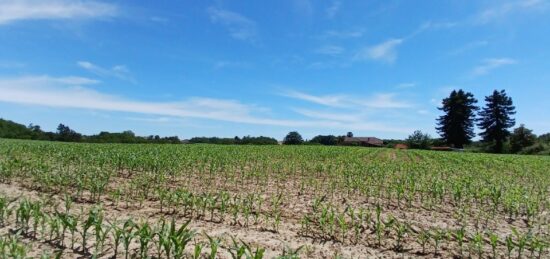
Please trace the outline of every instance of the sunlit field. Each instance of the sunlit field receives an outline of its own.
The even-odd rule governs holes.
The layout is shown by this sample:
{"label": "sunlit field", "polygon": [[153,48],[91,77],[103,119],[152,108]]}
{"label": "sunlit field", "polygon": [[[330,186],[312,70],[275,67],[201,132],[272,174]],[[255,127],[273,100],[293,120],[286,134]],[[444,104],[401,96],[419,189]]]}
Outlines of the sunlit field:
{"label": "sunlit field", "polygon": [[483,258],[549,258],[550,224],[550,157],[402,150],[378,148],[308,146],[268,146],[77,144],[31,141],[0,140],[0,257],[75,258],[87,257],[110,258],[346,258],[400,257]]}

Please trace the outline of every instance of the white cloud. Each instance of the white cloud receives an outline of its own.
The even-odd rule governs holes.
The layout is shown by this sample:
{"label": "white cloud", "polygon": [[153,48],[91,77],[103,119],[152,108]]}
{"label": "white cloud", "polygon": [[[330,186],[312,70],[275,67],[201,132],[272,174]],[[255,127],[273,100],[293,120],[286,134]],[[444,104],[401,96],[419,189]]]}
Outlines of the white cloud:
{"label": "white cloud", "polygon": [[461,54],[470,50],[486,46],[490,43],[489,42],[485,40],[478,40],[480,41],[476,41],[470,42],[461,47],[454,50],[448,54],[453,56]]}
{"label": "white cloud", "polygon": [[88,18],[111,17],[116,15],[117,11],[117,7],[112,4],[95,1],[79,1],[57,0],[4,0],[0,2],[0,25],[6,24],[23,20],[42,20],[65,19],[79,19]]}
{"label": "white cloud", "polygon": [[396,100],[395,98],[395,94],[376,94],[369,99],[368,97],[365,101],[357,100],[357,102],[361,102],[362,103],[358,103],[367,107],[374,108],[379,108],[383,109],[392,108],[408,108],[412,106],[408,103],[403,101]]}
{"label": "white cloud", "polygon": [[326,10],[327,17],[331,19],[334,18],[340,9],[342,3],[340,2],[342,1],[333,1],[332,3]]}
{"label": "white cloud", "polygon": [[133,121],[151,122],[156,123],[164,123],[173,121],[174,119],[170,117],[151,117],[153,118],[147,117],[126,117],[125,119]]}
{"label": "white cloud", "polygon": [[365,108],[383,109],[406,108],[413,106],[406,102],[394,99],[396,95],[392,93],[376,94],[369,96],[351,96],[342,94],[318,96],[296,91],[288,91],[280,94],[284,96],[330,107],[341,108],[354,108],[358,109]]}
{"label": "white cloud", "polygon": [[249,124],[275,126],[291,128],[316,128],[344,130],[357,130],[406,133],[410,129],[397,128],[374,122],[365,123],[361,122],[345,122],[341,120],[331,120],[327,118],[306,119],[315,116],[295,120],[267,118],[265,114],[254,114],[265,109],[252,105],[247,105],[235,100],[229,100],[197,97],[193,97],[177,102],[158,102],[133,100],[118,96],[102,93],[85,86],[98,83],[98,81],[91,79],[79,77],[26,76],[12,78],[0,78],[0,102],[43,106],[70,109],[85,109],[96,111],[121,112],[155,116],[159,116],[158,121],[165,121],[169,118],[191,118]]}
{"label": "white cloud", "polygon": [[346,107],[345,100],[348,98],[344,95],[337,95],[317,96],[308,94],[296,91],[286,91],[280,95],[292,98],[306,101],[326,106],[335,107]]}
{"label": "white cloud", "polygon": [[324,111],[320,111],[308,109],[303,109],[295,108],[297,109],[292,109],[296,112],[307,117],[326,120],[346,122],[355,122],[363,120],[363,117],[359,115],[355,114],[345,113],[337,113]]}
{"label": "white cloud", "polygon": [[321,54],[334,56],[343,53],[345,49],[343,47],[332,45],[325,45],[315,50],[315,52]]}
{"label": "white cloud", "polygon": [[359,51],[355,56],[355,60],[367,60],[367,59],[385,62],[388,63],[393,63],[397,57],[397,53],[396,48],[404,41],[401,39],[391,39],[377,45],[371,46],[366,47]]}
{"label": "white cloud", "polygon": [[355,38],[362,37],[364,33],[364,30],[351,30],[345,31],[331,30],[327,30],[329,31],[325,31],[321,37],[324,38],[339,38],[343,39],[350,38]]}
{"label": "white cloud", "polygon": [[476,76],[487,74],[489,71],[493,70],[502,66],[516,64],[517,62],[516,60],[509,58],[493,58],[491,59],[487,59],[483,60],[481,64],[473,69],[473,75]]}
{"label": "white cloud", "polygon": [[207,8],[208,13],[212,22],[221,24],[226,27],[229,32],[231,37],[239,40],[250,41],[255,41],[257,37],[257,27],[256,22],[238,13],[214,7]]}
{"label": "white cloud", "polygon": [[430,30],[447,29],[452,28],[457,26],[459,24],[456,22],[436,22],[430,21],[423,23],[418,30],[421,31]]}
{"label": "white cloud", "polygon": [[402,89],[412,88],[416,86],[418,84],[409,82],[407,83],[402,83],[397,85],[397,88]]}
{"label": "white cloud", "polygon": [[418,110],[417,113],[423,115],[427,115],[431,113],[427,110],[421,109],[422,110]]}
{"label": "white cloud", "polygon": [[499,20],[513,14],[518,13],[529,11],[539,11],[547,9],[549,6],[549,2],[546,0],[516,0],[512,1],[498,1],[499,4],[488,8],[477,14],[474,19],[474,22],[478,23],[483,24]]}
{"label": "white cloud", "polygon": [[307,65],[306,68],[311,69],[328,69],[341,68],[345,68],[350,66],[350,63],[345,61],[338,61],[330,60],[328,61],[319,61],[313,62]]}
{"label": "white cloud", "polygon": [[113,77],[130,82],[135,83],[135,79],[131,75],[130,71],[126,66],[122,65],[116,65],[109,69],[108,68],[104,68],[87,61],[80,61],[76,63],[80,67],[86,70],[99,76],[106,77]]}
{"label": "white cloud", "polygon": [[247,62],[235,61],[227,61],[221,60],[223,61],[219,61],[215,62],[214,67],[215,69],[234,68],[247,68],[251,67],[251,64]]}

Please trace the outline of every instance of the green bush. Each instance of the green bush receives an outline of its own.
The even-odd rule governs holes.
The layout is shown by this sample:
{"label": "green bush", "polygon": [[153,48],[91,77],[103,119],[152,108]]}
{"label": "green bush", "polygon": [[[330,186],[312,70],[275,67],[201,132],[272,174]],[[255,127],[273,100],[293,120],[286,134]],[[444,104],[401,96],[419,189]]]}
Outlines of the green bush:
{"label": "green bush", "polygon": [[545,151],[550,151],[548,145],[546,145],[541,143],[537,143],[535,144],[525,148],[521,151],[520,150],[519,154],[529,154],[527,155],[535,154],[539,154]]}

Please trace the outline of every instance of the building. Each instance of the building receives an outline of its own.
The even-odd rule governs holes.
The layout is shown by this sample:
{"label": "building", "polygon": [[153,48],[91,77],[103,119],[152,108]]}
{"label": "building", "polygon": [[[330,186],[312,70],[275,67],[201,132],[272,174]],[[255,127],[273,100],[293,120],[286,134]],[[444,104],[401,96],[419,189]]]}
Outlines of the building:
{"label": "building", "polygon": [[396,144],[394,147],[397,149],[408,149],[408,146],[406,144],[398,143],[400,144]]}
{"label": "building", "polygon": [[375,137],[345,137],[343,143],[346,145],[355,145],[373,147],[382,147],[384,144],[382,140]]}

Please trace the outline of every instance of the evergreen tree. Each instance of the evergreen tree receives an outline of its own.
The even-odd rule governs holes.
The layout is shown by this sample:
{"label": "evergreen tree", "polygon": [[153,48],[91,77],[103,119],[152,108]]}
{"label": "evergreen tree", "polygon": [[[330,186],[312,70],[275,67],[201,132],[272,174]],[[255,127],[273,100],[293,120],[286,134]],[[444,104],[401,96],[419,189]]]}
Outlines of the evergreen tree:
{"label": "evergreen tree", "polygon": [[463,148],[464,144],[470,143],[471,139],[475,136],[473,129],[474,127],[475,113],[478,109],[478,107],[474,105],[478,102],[471,93],[460,90],[459,91],[453,90],[448,98],[442,100],[442,107],[437,109],[442,110],[445,114],[441,116],[437,119],[437,125],[436,129],[442,138],[447,144],[457,148]]}
{"label": "evergreen tree", "polygon": [[510,134],[509,129],[515,125],[515,120],[510,116],[515,114],[515,109],[511,98],[507,96],[504,90],[499,91],[494,90],[493,94],[485,97],[486,105],[479,113],[478,123],[478,127],[484,131],[479,135],[483,137],[484,142],[494,144],[492,148],[494,153],[502,153],[503,149],[503,145],[506,139]]}

